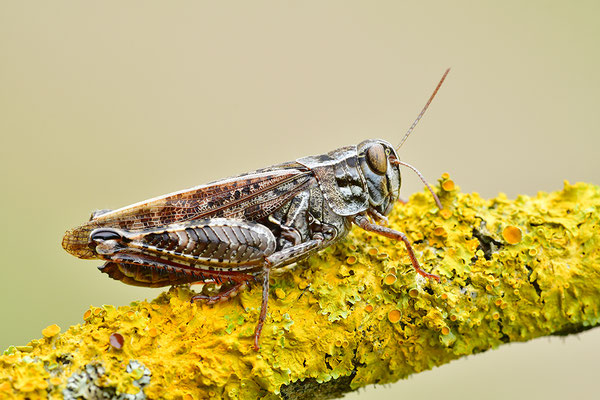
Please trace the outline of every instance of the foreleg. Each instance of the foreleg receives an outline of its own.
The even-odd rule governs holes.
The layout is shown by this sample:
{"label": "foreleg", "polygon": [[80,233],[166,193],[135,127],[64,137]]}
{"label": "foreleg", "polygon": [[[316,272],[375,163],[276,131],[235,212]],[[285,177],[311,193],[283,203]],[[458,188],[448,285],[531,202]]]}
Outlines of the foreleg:
{"label": "foreleg", "polygon": [[363,215],[359,215],[354,218],[354,222],[360,227],[365,230],[376,233],[389,238],[403,241],[406,247],[409,257],[416,272],[424,277],[430,279],[432,278],[440,282],[440,277],[436,275],[428,273],[421,269],[413,250],[409,240],[404,233],[382,226],[372,223]]}

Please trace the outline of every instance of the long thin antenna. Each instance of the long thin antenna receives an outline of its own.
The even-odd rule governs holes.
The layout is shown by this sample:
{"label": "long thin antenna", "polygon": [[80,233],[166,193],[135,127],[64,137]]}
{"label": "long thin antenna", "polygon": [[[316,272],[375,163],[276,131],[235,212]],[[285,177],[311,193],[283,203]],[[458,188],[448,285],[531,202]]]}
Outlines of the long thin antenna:
{"label": "long thin antenna", "polygon": [[438,197],[424,177],[415,167],[405,162],[398,160],[396,160],[392,162],[395,164],[400,165],[401,165],[409,168],[413,170],[419,177],[433,196],[436,204],[440,210],[444,209]]}
{"label": "long thin antenna", "polygon": [[422,117],[432,101],[444,81],[450,70],[450,68],[448,68],[443,75],[437,86],[424,107],[418,116],[402,139],[400,143],[396,148],[397,151],[403,144],[414,129]]}

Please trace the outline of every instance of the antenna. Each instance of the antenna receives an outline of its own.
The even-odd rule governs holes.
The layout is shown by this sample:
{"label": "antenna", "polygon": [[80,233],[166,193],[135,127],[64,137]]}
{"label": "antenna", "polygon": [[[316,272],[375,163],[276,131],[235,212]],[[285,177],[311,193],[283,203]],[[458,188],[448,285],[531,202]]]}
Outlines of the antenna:
{"label": "antenna", "polygon": [[441,211],[443,208],[438,196],[435,193],[430,185],[426,180],[422,174],[413,166],[405,162],[398,160],[391,162],[396,165],[401,165],[409,168],[413,170],[418,176],[433,196],[436,204]]}
{"label": "antenna", "polygon": [[443,75],[437,86],[424,107],[407,132],[402,139],[400,143],[396,148],[397,151],[403,144],[414,129],[422,117],[432,101],[444,81],[450,70],[450,68],[448,68]]}

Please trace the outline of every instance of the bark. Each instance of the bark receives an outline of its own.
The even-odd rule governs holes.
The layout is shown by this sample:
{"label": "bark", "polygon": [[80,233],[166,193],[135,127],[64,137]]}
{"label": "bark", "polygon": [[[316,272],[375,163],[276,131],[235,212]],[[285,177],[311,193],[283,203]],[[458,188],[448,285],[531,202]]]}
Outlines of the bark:
{"label": "bark", "polygon": [[92,307],[84,313],[84,322],[61,333],[53,326],[44,329],[44,337],[23,346],[9,348],[0,359],[0,398],[28,397],[75,398],[130,398],[202,399],[206,398],[275,399],[333,398],[366,385],[389,383],[467,355],[478,353],[510,342],[525,341],[541,336],[573,334],[596,326],[600,318],[600,187],[586,184],[565,185],[563,191],[509,200],[503,195],[487,201],[474,194],[461,194],[447,175],[443,176],[438,189],[445,210],[439,211],[428,193],[414,194],[407,205],[398,205],[390,217],[390,227],[407,233],[423,269],[442,277],[440,282],[424,279],[413,270],[404,245],[354,228],[348,238],[289,269],[272,274],[268,314],[258,353],[253,350],[253,333],[260,309],[261,289],[259,284],[231,300],[214,305],[190,304],[191,290],[186,287],[173,288],[150,302],[142,301],[126,306]]}

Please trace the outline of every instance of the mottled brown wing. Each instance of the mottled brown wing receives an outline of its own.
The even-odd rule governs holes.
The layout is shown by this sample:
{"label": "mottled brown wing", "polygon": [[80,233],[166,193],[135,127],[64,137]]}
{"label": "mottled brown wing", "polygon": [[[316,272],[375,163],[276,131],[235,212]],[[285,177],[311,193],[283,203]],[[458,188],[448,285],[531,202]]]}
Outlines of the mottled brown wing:
{"label": "mottled brown wing", "polygon": [[209,218],[213,217],[239,219],[255,221],[265,217],[284,204],[307,185],[315,180],[311,170],[295,162],[279,165],[238,176],[229,178],[143,201],[117,210],[107,212],[94,217],[88,222],[76,228],[67,231],[63,239],[63,247],[70,253],[80,258],[95,258],[94,254],[88,247],[89,234],[95,229],[101,227],[109,227],[130,230],[142,230],[200,218]]}

